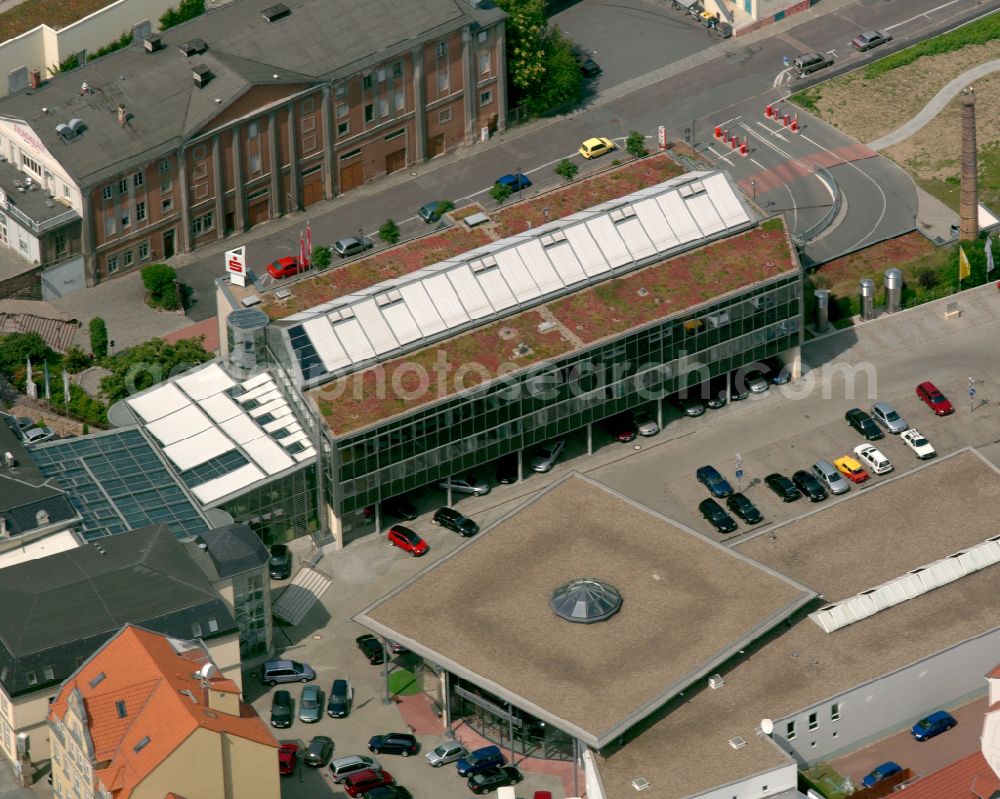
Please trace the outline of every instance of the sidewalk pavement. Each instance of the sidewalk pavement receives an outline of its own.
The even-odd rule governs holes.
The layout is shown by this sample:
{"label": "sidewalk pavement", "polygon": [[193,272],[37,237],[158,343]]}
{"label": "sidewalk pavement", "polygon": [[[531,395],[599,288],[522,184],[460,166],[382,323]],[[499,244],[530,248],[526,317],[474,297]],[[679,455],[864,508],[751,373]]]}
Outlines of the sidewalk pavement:
{"label": "sidewalk pavement", "polygon": [[936,243],[940,244],[953,240],[952,226],[959,224],[960,218],[958,214],[942,202],[928,193],[918,185],[916,188],[918,200],[917,225],[921,232]]}

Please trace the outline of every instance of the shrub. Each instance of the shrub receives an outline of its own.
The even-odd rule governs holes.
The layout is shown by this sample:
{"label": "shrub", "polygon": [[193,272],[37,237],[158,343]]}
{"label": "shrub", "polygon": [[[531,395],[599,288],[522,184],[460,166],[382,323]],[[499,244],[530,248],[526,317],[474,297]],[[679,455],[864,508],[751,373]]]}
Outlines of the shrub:
{"label": "shrub", "polygon": [[205,0],[181,0],[177,9],[172,8],[168,8],[160,18],[160,29],[165,30],[201,15],[205,9]]}
{"label": "shrub", "polygon": [[332,261],[332,250],[330,246],[324,245],[315,245],[311,254],[311,262],[313,267],[318,269],[329,267]]}
{"label": "shrub", "polygon": [[78,346],[74,345],[69,348],[65,355],[63,363],[68,372],[75,374],[80,372],[90,366],[91,360],[84,350]]}
{"label": "shrub", "polygon": [[490,196],[495,200],[498,205],[502,205],[511,195],[513,192],[509,185],[497,182],[489,191]]}
{"label": "shrub", "polygon": [[578,173],[579,169],[578,165],[567,158],[563,158],[555,167],[554,170],[556,174],[562,177],[568,182],[572,181]]}
{"label": "shrub", "polygon": [[398,243],[400,239],[400,230],[398,225],[393,219],[388,219],[378,228],[378,235],[380,239],[390,246]]}
{"label": "shrub", "polygon": [[176,284],[176,270],[163,263],[149,265],[141,270],[142,282],[149,293],[152,305],[174,311],[179,306]]}
{"label": "shrub", "polygon": [[95,317],[89,324],[90,344],[92,353],[96,358],[101,359],[107,357],[108,351],[108,335],[106,325],[103,319],[99,317]]}
{"label": "shrub", "polygon": [[818,101],[822,98],[820,93],[816,88],[811,88],[792,94],[788,99],[792,102],[809,111],[816,112]]}
{"label": "shrub", "polygon": [[938,273],[935,269],[928,267],[922,267],[916,271],[915,275],[917,283],[921,288],[928,290],[934,289],[940,283],[940,277]]}
{"label": "shrub", "polygon": [[645,146],[645,137],[640,132],[633,130],[629,134],[626,140],[625,149],[636,158],[640,158],[646,156],[648,152]]}
{"label": "shrub", "polygon": [[42,361],[49,360],[54,354],[39,334],[35,332],[28,333],[14,333],[3,336],[0,340],[0,368],[8,375],[19,369],[25,369],[28,357],[34,365],[40,366]]}
{"label": "shrub", "polygon": [[87,59],[100,57],[128,46],[133,42],[133,33],[130,31],[126,31],[121,34],[119,38],[100,48],[91,56]]}

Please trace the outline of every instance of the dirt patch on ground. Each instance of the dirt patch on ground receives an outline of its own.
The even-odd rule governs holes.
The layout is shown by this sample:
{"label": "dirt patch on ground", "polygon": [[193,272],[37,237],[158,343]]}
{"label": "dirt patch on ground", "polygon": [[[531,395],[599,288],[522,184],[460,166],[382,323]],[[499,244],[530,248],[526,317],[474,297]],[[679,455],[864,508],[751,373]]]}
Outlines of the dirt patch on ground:
{"label": "dirt patch on ground", "polygon": [[[825,83],[809,92],[814,97],[815,111],[826,121],[863,143],[872,141],[894,130],[915,116],[940,89],[960,74],[985,62],[1000,58],[1000,40],[982,45],[968,45],[957,51],[919,58],[913,63],[890,71],[871,80],[865,80],[863,69]],[[984,97],[977,100],[977,110],[988,100]],[[991,104],[996,105],[996,97]]]}

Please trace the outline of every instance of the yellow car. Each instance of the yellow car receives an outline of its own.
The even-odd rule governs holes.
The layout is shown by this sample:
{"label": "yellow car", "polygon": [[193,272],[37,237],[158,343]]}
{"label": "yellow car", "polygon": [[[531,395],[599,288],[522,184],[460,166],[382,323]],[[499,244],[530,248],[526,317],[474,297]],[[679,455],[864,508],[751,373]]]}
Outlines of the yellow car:
{"label": "yellow car", "polygon": [[579,149],[579,153],[586,159],[589,159],[600,156],[606,153],[617,149],[615,143],[609,139],[602,137],[598,137],[589,139],[583,142]]}
{"label": "yellow car", "polygon": [[844,456],[835,460],[834,463],[839,472],[852,482],[859,483],[869,479],[869,474],[862,466],[860,462],[850,456]]}

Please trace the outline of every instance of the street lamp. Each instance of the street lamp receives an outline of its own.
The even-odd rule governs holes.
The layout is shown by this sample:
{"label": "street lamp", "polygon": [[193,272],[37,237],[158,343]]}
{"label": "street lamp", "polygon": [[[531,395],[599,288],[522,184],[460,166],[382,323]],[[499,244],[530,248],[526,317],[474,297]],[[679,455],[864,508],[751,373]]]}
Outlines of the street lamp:
{"label": "street lamp", "polygon": [[521,198],[522,183],[523,183],[521,175],[521,167],[519,164],[517,167],[517,173],[516,177],[517,181],[518,196],[518,200],[522,199]]}
{"label": "street lamp", "polygon": [[547,224],[549,216],[549,208],[544,206],[543,210],[543,214],[546,225]]}
{"label": "street lamp", "polygon": [[755,179],[751,179],[752,195],[753,200],[755,201],[756,199],[756,183]]}

